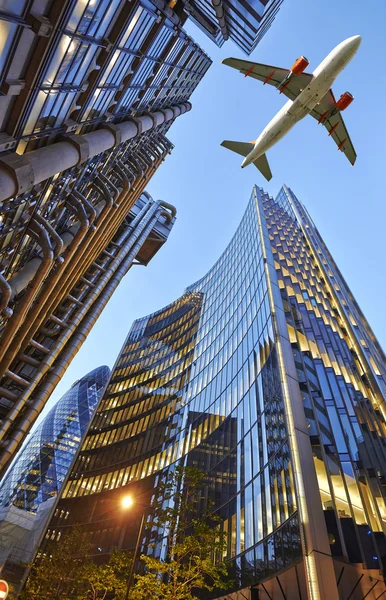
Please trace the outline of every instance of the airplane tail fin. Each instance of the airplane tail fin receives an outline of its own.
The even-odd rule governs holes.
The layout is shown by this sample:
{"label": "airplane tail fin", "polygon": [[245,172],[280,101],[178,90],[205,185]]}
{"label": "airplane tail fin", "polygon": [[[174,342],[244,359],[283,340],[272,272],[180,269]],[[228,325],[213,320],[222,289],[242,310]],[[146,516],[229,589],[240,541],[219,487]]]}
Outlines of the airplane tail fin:
{"label": "airplane tail fin", "polygon": [[228,140],[224,140],[220,145],[224,147],[245,157],[251,152],[254,146],[254,144],[252,143],[232,141]]}
{"label": "airplane tail fin", "polygon": [[268,181],[272,178],[272,174],[270,168],[266,155],[267,154],[263,154],[256,160],[253,163],[256,167],[267,180]]}
{"label": "airplane tail fin", "polygon": [[[224,147],[245,157],[252,151],[254,147],[254,143],[232,141],[228,140],[225,140],[220,144]],[[253,163],[256,167],[268,181],[272,178],[272,174],[269,166],[267,158],[265,154],[264,154],[257,159]]]}

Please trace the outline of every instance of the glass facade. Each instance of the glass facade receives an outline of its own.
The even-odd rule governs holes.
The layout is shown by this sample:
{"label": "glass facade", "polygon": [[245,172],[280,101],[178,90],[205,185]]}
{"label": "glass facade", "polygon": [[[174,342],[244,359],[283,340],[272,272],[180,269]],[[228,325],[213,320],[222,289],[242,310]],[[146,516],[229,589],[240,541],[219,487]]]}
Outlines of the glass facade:
{"label": "glass facade", "polygon": [[44,526],[47,522],[51,510],[66,477],[72,461],[109,378],[110,368],[103,366],[92,371],[76,382],[72,386],[55,405],[36,429],[19,454],[0,485],[0,564],[3,568],[6,562],[28,562],[32,555]]}
{"label": "glass facade", "polygon": [[107,365],[96,369],[75,383],[62,397],[51,410],[40,425],[36,429],[2,482],[0,488],[0,508],[12,504],[17,507],[36,514],[40,504],[57,495],[67,474],[70,465],[110,375],[110,371]]}
{"label": "glass facade", "polygon": [[265,206],[275,265],[284,306],[289,336],[294,356],[296,372],[304,407],[321,498],[333,556],[344,556],[349,562],[366,564],[368,568],[378,569],[386,566],[385,544],[386,518],[384,493],[386,438],[385,386],[386,376],[384,354],[306,210],[288,188],[283,188],[275,202],[269,200]]}
{"label": "glass facade", "polygon": [[210,60],[183,30],[181,20],[165,5],[143,0],[128,3],[121,0],[65,0],[60,7],[49,3],[43,3],[32,10],[27,0],[17,0],[13,3],[3,2],[0,17],[1,33],[0,87],[4,102],[0,110],[0,127],[8,136],[6,149],[12,149],[17,141],[17,152],[21,153],[53,142],[52,136],[58,133],[84,133],[96,128],[98,123],[139,115],[146,111],[162,108],[183,102],[190,96],[209,66]]}
{"label": "glass facade", "polygon": [[[276,599],[286,587],[287,598],[339,599],[339,592],[351,586],[363,597],[370,579],[379,586],[377,593],[385,589],[380,572],[385,560],[385,502],[384,498],[385,406],[384,398],[385,366],[382,351],[307,212],[291,191],[284,186],[275,200],[255,186],[245,214],[230,244],[210,271],[174,303],[148,317],[135,321],[124,344],[46,535],[52,539],[60,537],[63,525],[81,523],[87,527],[96,550],[107,555],[114,546],[133,547],[137,530],[134,518],[123,527],[118,518],[101,519],[101,515],[119,499],[123,489],[150,499],[160,477],[165,477],[177,465],[195,465],[207,474],[203,498],[211,498],[229,542],[223,557],[232,567],[235,589],[240,588],[248,599],[255,589]],[[150,552],[145,533],[142,540],[143,550]]]}
{"label": "glass facade", "polygon": [[197,0],[193,2],[188,0],[179,0],[184,6],[190,17],[208,36],[214,42],[221,47],[226,40],[230,39],[248,55],[254,50],[272,24],[284,0]]}
{"label": "glass facade", "polygon": [[[4,474],[38,415],[121,279],[138,255],[141,240],[155,237],[148,227],[150,214],[144,215],[135,231],[130,231],[128,220],[150,179],[174,147],[166,135],[174,121],[192,109],[189,99],[211,65],[210,58],[183,29],[183,20],[164,1],[136,0],[70,0],[34,2],[20,0],[0,1],[0,339],[0,478]],[[172,228],[176,211],[163,205],[158,207],[160,220],[168,213],[162,235],[157,237],[159,247]]]}

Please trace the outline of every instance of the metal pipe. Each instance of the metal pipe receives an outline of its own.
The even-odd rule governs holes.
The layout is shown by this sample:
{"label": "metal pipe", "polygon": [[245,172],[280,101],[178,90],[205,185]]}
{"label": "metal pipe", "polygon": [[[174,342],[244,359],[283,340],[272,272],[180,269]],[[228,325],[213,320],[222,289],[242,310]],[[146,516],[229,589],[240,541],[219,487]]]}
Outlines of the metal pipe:
{"label": "metal pipe", "polygon": [[[76,328],[70,342],[60,354],[60,360],[50,371],[44,379],[43,386],[35,397],[33,408],[29,410],[20,428],[6,444],[0,464],[3,464],[3,473],[7,467],[9,462],[12,458],[13,454],[20,445],[29,429],[35,419],[34,414],[39,414],[62,376],[68,367],[73,357],[79,350],[87,336],[109,299],[112,295],[124,275],[130,267],[144,240],[149,234],[155,223],[158,217],[152,219],[140,238],[135,245],[130,254],[117,270],[107,285],[103,289],[98,302],[95,302],[87,319],[82,321]],[[46,349],[32,339],[32,345],[46,351]],[[11,400],[15,400],[14,394]],[[49,352],[51,356],[51,348]]]}
{"label": "metal pipe", "polygon": [[130,183],[129,176],[126,171],[123,164],[122,165],[121,161],[117,161],[116,165],[115,163],[115,168],[119,174],[122,180],[123,185],[129,189],[130,189]]}
{"label": "metal pipe", "polygon": [[[105,233],[103,237],[101,238],[102,231],[99,232],[99,242],[93,241],[94,258],[92,262],[95,262],[96,258],[103,252],[113,236],[109,224],[114,220],[113,226],[115,231],[120,226],[127,213],[128,209],[123,206],[126,202],[126,200],[132,204],[128,198],[128,195],[131,190],[129,179],[127,178],[123,181],[124,187],[120,195],[123,200],[118,204],[123,207],[111,214],[108,221],[103,217],[103,229]],[[105,183],[102,179],[103,190],[102,191],[109,196],[111,205],[113,202],[106,185],[103,185]],[[87,268],[82,269],[83,274],[90,267],[90,263]],[[66,319],[69,314],[70,309],[66,313]],[[95,252],[95,247],[97,247],[97,252]],[[103,179],[108,182],[107,178]],[[67,289],[71,289],[71,285],[70,287]],[[99,244],[99,246],[95,245]],[[73,285],[75,285],[74,281]]]}
{"label": "metal pipe", "polygon": [[74,233],[74,235],[83,223],[86,230],[89,228],[90,223],[84,206],[82,200],[81,201],[77,195],[71,193],[67,199],[68,204],[72,207],[79,221],[79,223],[68,230],[69,233]]}
{"label": "metal pipe", "polygon": [[49,353],[49,349],[32,339],[30,342],[31,346],[32,346],[36,349],[44,354],[45,354]]}
{"label": "metal pipe", "polygon": [[[125,195],[124,200],[120,202],[120,208],[119,212],[115,212],[110,218],[114,220],[113,225],[114,229],[112,233],[110,228],[110,234],[104,238],[103,245],[99,246],[98,252],[95,256],[94,261],[97,255],[98,256],[104,251],[106,247],[111,241],[116,232],[131,208],[140,195],[144,193],[143,188],[146,182],[141,181],[140,186],[143,189],[134,188],[135,187],[122,191]],[[105,231],[107,228],[104,223]]]}
{"label": "metal pipe", "polygon": [[[79,230],[79,235],[75,245],[74,252],[83,238],[89,226],[89,220],[85,209],[82,203],[72,192],[67,201],[75,212],[80,222],[79,224],[75,225],[66,232],[67,235],[62,236],[64,239],[60,238],[55,230],[44,219],[45,225],[49,225],[48,229],[54,233],[52,234],[61,240],[60,255],[71,244],[73,244],[77,233]],[[50,330],[47,328],[42,331],[45,335],[54,335],[61,329],[57,327]]]}
{"label": "metal pipe", "polygon": [[63,252],[64,246],[63,240],[60,236],[48,221],[43,217],[39,214],[37,212],[34,216],[34,218],[37,222],[45,227],[55,242],[54,251],[54,258],[56,259]]}
{"label": "metal pipe", "polygon": [[72,195],[85,205],[88,210],[90,214],[88,216],[89,224],[91,225],[93,224],[95,220],[97,215],[96,210],[92,204],[79,190],[75,189],[72,190]]}
{"label": "metal pipe", "polygon": [[[111,222],[111,218],[118,213],[115,212],[110,215],[111,216],[110,220],[106,222],[106,219],[103,219],[103,229],[106,230],[101,242],[101,235],[103,231],[99,232],[99,246],[101,243],[105,246],[107,242],[107,238],[111,237],[109,233],[108,223]],[[116,194],[114,200],[112,199],[107,187],[106,183],[110,182],[105,177],[102,179],[103,189],[104,193],[109,195],[110,200],[109,204],[112,205],[114,201],[117,197],[119,193],[115,186]],[[89,264],[87,268],[83,268],[84,264],[84,260],[82,263],[76,273],[75,277],[79,277],[79,273],[84,273],[94,264],[96,259],[100,254],[100,252],[94,253],[94,259],[91,265]],[[125,199],[129,188],[129,182],[127,178],[124,182],[124,189],[122,190],[121,197],[125,192]],[[66,310],[64,318],[68,319],[70,315],[72,310],[74,310],[74,306],[70,307]],[[41,328],[41,332],[48,334],[53,333],[57,333],[57,327],[54,332],[53,330],[46,330],[45,328]],[[78,281],[84,281],[88,286],[93,284],[85,279],[82,275]],[[72,280],[74,285],[76,284],[76,280],[73,276]],[[93,241],[93,248],[98,242]],[[71,284],[66,290],[72,289]],[[115,201],[115,205],[118,207],[119,206]],[[120,220],[122,218],[118,215]],[[83,307],[83,301],[81,304]],[[67,296],[68,299],[68,293]],[[63,302],[63,296],[62,299]]]}
{"label": "metal pipe", "polygon": [[[68,279],[79,264],[79,261],[87,258],[87,250],[94,236],[96,230],[92,231],[85,246],[82,246],[83,253],[74,261],[69,261],[70,257],[73,258],[76,251],[86,234],[89,226],[89,222],[84,207],[77,197],[73,196],[68,199],[70,205],[76,212],[77,216],[80,221],[80,226],[76,225],[68,232],[73,239],[67,241],[67,236],[63,235],[65,242],[65,246],[69,248],[69,253],[66,257],[65,263],[63,268],[56,271],[47,283],[48,295],[46,295],[44,302],[35,304],[30,312],[26,321],[22,323],[7,351],[3,345],[3,352],[0,351],[0,372],[9,367],[12,361],[22,346],[26,346],[29,333],[34,325],[36,325],[35,330],[44,322],[47,314],[54,312],[55,308],[55,303]],[[101,191],[105,197],[105,201],[97,220],[97,225],[102,219],[104,227],[106,226],[105,212],[109,210],[113,204],[113,199],[105,184],[101,181],[103,188]],[[70,271],[66,279],[66,271]],[[74,286],[70,285],[68,291]],[[60,281],[61,285],[57,285]]]}
{"label": "metal pipe", "polygon": [[25,354],[21,354],[20,356],[20,360],[36,368],[39,367],[40,363],[37,359],[35,359],[29,355]]}
{"label": "metal pipe", "polygon": [[171,214],[167,210],[163,210],[161,214],[164,216],[168,224],[170,224],[172,220],[172,218]]}
{"label": "metal pipe", "polygon": [[[114,202],[114,200],[111,193],[110,192],[106,183],[100,176],[100,174],[98,174],[93,183],[97,190],[101,193],[105,200],[106,205],[106,209],[107,207],[111,208]],[[99,223],[100,219],[98,219],[97,223]]]}
{"label": "metal pipe", "polygon": [[[110,224],[114,226],[114,236],[116,231],[121,224],[128,211],[128,208],[122,206],[119,211],[119,214],[116,210],[111,215],[110,220]],[[101,254],[106,246],[110,241],[113,236],[110,229],[110,232],[108,232],[99,240],[99,244],[98,251],[95,255],[94,260],[95,261],[97,257]],[[120,206],[123,205],[124,201],[120,203]],[[116,244],[119,245],[119,239]],[[129,196],[126,194],[125,199]],[[128,192],[130,190],[124,190]],[[104,221],[104,227],[106,224]],[[86,273],[85,269],[83,272]]]}
{"label": "metal pipe", "polygon": [[[79,222],[67,230],[62,233],[62,236],[64,244],[63,252],[71,246],[72,254],[76,250],[83,239],[90,225],[90,221],[83,205],[83,198],[81,194],[77,193],[73,190],[66,200],[67,202],[75,213]],[[89,203],[93,211],[91,211],[91,217],[94,221],[94,213],[96,214],[95,210],[90,203]]]}
{"label": "metal pipe", "polygon": [[54,336],[59,333],[61,329],[65,328],[68,324],[63,320],[59,319],[59,318],[52,314],[48,315],[47,319],[52,321],[57,325],[50,329],[46,327],[41,327],[40,332],[44,334],[46,336],[50,337]]}
{"label": "metal pipe", "polygon": [[172,218],[175,218],[176,216],[177,211],[175,207],[173,205],[162,200],[158,202],[161,204],[159,205],[166,208],[171,212],[172,216]]}
{"label": "metal pipe", "polygon": [[[110,179],[107,178],[104,174],[100,172],[98,176],[99,182],[101,183],[103,182],[106,187],[107,191],[109,185],[113,190],[114,198],[114,202],[116,203],[122,190],[122,189],[119,190],[113,183]],[[110,193],[109,190],[108,193]]]}
{"label": "metal pipe", "polygon": [[[42,258],[36,257],[27,262],[27,263],[14,277],[10,278],[8,285],[11,289],[11,294],[9,299],[11,300],[18,294],[26,288],[37,272],[42,261]],[[66,238],[64,241],[62,238],[44,217],[37,213],[34,215],[33,220],[43,227],[50,235],[55,242],[54,249],[54,259],[58,258],[63,252],[65,248],[71,241]],[[70,231],[70,234],[73,238],[75,234]]]}
{"label": "metal pipe", "polygon": [[[33,320],[40,311],[44,309],[44,303],[36,303],[28,314],[28,318],[24,320],[21,316],[18,316],[21,311],[21,304],[15,311],[16,316],[9,321],[1,337],[0,360],[0,372],[7,369],[15,356],[33,323]],[[89,223],[86,214],[80,210],[78,205],[75,202],[75,208],[72,208],[77,211],[77,215],[81,220],[80,225],[74,235],[71,232],[71,239],[68,243],[64,242],[64,249],[68,249],[64,266],[69,262],[79,245],[87,231]],[[48,296],[54,292],[56,283],[62,275],[63,268],[59,268],[53,273],[47,286]],[[12,343],[9,342],[12,338]]]}
{"label": "metal pipe", "polygon": [[[24,346],[29,344],[48,354],[53,357],[53,361],[55,358],[62,351],[58,348],[51,348],[49,349],[35,341],[35,340],[31,338],[35,335],[40,323],[41,324],[49,310],[46,310],[47,306],[43,303],[36,303],[34,307],[34,314],[30,315],[31,317],[25,336]],[[109,211],[109,220],[111,221],[113,216],[119,212],[126,211],[126,214],[134,202],[143,191],[146,182],[141,180],[133,198],[134,190],[127,194],[127,203],[118,211],[114,211],[113,215],[111,211]],[[110,295],[112,294],[115,288],[119,283],[124,273],[126,272],[130,265],[122,273],[122,268],[118,270],[115,277],[115,281],[114,288],[110,290]],[[30,389],[26,392],[25,397],[20,399],[21,400],[18,404],[20,411],[26,403],[32,386],[33,390],[35,387],[35,381],[33,381]],[[62,277],[62,270],[58,270],[52,275],[51,275],[49,283],[52,284],[52,278],[55,282],[60,277]],[[72,288],[75,282],[70,282],[69,286],[67,286],[67,294]],[[105,243],[104,247],[98,249],[98,254],[95,255],[97,256],[102,253],[107,244]],[[106,288],[106,294],[113,285],[111,282]],[[22,439],[24,437],[24,433],[20,432],[19,438]],[[18,349],[16,343],[16,350],[14,347],[14,357]],[[56,298],[56,295],[51,303],[51,307]],[[10,420],[6,429],[8,429],[11,424]],[[103,224],[105,227],[106,222],[103,217]],[[5,462],[9,461],[7,460],[8,453],[5,457]],[[111,234],[115,232],[110,232],[109,242],[111,239]],[[47,285],[48,289],[52,289],[51,285]],[[72,352],[72,356],[78,351],[76,350]],[[39,376],[36,384],[40,381],[41,377]],[[50,376],[49,374],[45,379],[46,382]],[[6,433],[3,427],[2,435]],[[115,227],[119,227],[120,221]],[[73,261],[65,261],[69,264]],[[88,239],[94,236],[91,234]],[[159,161],[163,160],[163,155]],[[17,335],[21,335],[20,330]],[[100,313],[103,308],[101,305]],[[165,151],[167,150],[167,146],[165,146]],[[151,228],[153,227],[153,223],[151,223]],[[104,209],[107,208],[105,204]],[[61,294],[62,298],[63,300],[63,294]],[[32,332],[32,328],[33,329],[35,333]],[[151,171],[151,167],[149,173],[149,175]],[[44,373],[47,371],[44,369]],[[104,214],[105,210],[102,211]],[[101,219],[103,216],[101,214]],[[91,232],[93,234],[96,232]],[[102,293],[105,294],[105,291]],[[41,313],[44,312],[44,315]]]}
{"label": "metal pipe", "polygon": [[9,390],[1,386],[0,387],[0,395],[5,398],[13,402],[17,400],[17,395]]}
{"label": "metal pipe", "polygon": [[9,378],[16,383],[24,387],[28,387],[30,382],[25,379],[12,371],[6,370],[5,375],[8,379]]}
{"label": "metal pipe", "polygon": [[67,202],[70,206],[77,217],[79,222],[74,225],[67,230],[62,233],[62,237],[64,245],[63,254],[70,246],[75,251],[78,247],[88,229],[90,225],[87,214],[83,206],[80,210],[81,203],[74,196],[72,199],[68,198]]}
{"label": "metal pipe", "polygon": [[225,14],[224,9],[222,4],[222,0],[212,0],[212,2],[221,31],[225,41],[229,39],[229,35],[227,26],[225,18]]}
{"label": "metal pipe", "polygon": [[[30,221],[29,236],[35,238],[43,251],[43,257],[38,256],[30,260],[12,277],[8,281],[12,291],[11,294],[11,302],[16,295],[23,291],[34,278],[48,250],[53,251],[45,224],[38,223],[34,218]],[[52,258],[54,255],[52,251]]]}
{"label": "metal pipe", "polygon": [[[36,317],[40,314],[39,327],[46,318],[46,314],[55,310],[54,302],[58,297],[66,282],[66,270],[70,269],[69,276],[73,273],[82,258],[86,253],[91,239],[90,236],[85,246],[82,246],[83,254],[74,261],[70,262],[68,256],[64,270],[58,270],[57,277],[50,284],[48,297],[45,297],[45,308],[51,296],[51,303],[48,311],[42,315],[43,306],[37,306],[33,316]],[[80,221],[80,225],[73,226],[68,232],[72,237],[71,241],[67,243],[71,251],[71,257],[72,259],[79,245],[83,240],[89,227],[89,223],[86,212],[82,204],[78,198],[80,196],[72,196],[68,199],[69,203],[76,212],[77,216]],[[101,218],[105,225],[105,212],[109,210],[113,204],[113,199],[106,186],[102,181],[104,195],[105,199],[102,204],[101,210],[98,216],[98,225]],[[15,340],[13,351],[14,356],[20,347],[16,349],[17,342],[21,344],[25,334],[22,330]],[[55,284],[59,283],[59,275],[60,281],[64,283],[59,288]],[[90,233],[94,234],[95,230]]]}
{"label": "metal pipe", "polygon": [[[33,388],[37,386],[49,369],[51,369],[58,353],[67,343],[73,334],[78,341],[78,350],[86,338],[89,332],[121,280],[130,267],[143,242],[153,228],[159,216],[159,208],[157,204],[151,214],[147,214],[143,222],[133,234],[122,249],[114,262],[98,283],[87,303],[82,307],[71,324],[54,346],[50,348],[50,352],[42,362],[40,372],[36,374],[31,384]],[[29,430],[36,418],[40,413],[48,397],[43,398],[35,397],[33,406],[29,408],[21,424],[18,424],[17,432],[9,440],[3,456],[0,460],[0,469],[6,464],[24,436]],[[19,398],[12,410],[2,423],[1,439],[8,430],[19,414],[24,405],[31,390],[31,385]],[[62,356],[61,361],[67,363],[76,352],[69,347]],[[50,374],[49,378],[54,377],[55,383],[49,386],[49,395],[60,378],[54,368],[54,373]],[[96,301],[101,293],[103,293],[103,299],[100,303]],[[91,308],[90,314],[84,323],[81,322]],[[70,351],[72,356],[66,358]],[[91,309],[92,304],[97,305]]]}
{"label": "metal pipe", "polygon": [[0,288],[1,292],[0,301],[0,314],[5,317],[9,318],[12,314],[12,310],[7,308],[10,300],[11,299],[12,289],[11,287],[3,275],[0,272]]}
{"label": "metal pipe", "polygon": [[[11,302],[19,294],[28,286],[35,276],[42,262],[42,256],[36,256],[28,260],[26,264],[9,279],[8,281],[11,287]],[[28,233],[29,236],[35,239],[33,235],[31,229]]]}
{"label": "metal pipe", "polygon": [[144,175],[143,167],[138,163],[138,154],[136,158],[135,159],[133,155],[132,154],[128,160],[129,164],[130,163],[134,166],[137,172],[139,172],[141,177],[145,176]]}
{"label": "metal pipe", "polygon": [[[18,328],[25,318],[39,290],[42,283],[52,266],[54,261],[54,255],[48,233],[44,226],[36,221],[33,221],[31,227],[37,228],[38,236],[40,245],[43,251],[43,256],[35,272],[32,277],[32,285],[22,300],[18,303],[12,316],[9,320],[1,338],[0,359],[4,357],[11,340],[13,339]],[[12,278],[9,282],[13,293],[16,293],[15,289],[12,284]]]}
{"label": "metal pipe", "polygon": [[127,224],[127,228],[123,231],[116,241],[119,246],[125,242],[127,238],[131,231],[135,229],[139,222],[143,219],[145,215],[153,204],[153,199],[151,202],[149,201],[144,205],[138,214],[133,220],[130,224]]}
{"label": "metal pipe", "polygon": [[[121,211],[116,211],[110,212],[108,218],[104,213],[113,206],[113,202],[117,199],[112,197],[105,182],[109,183],[106,177],[100,179],[98,175],[98,183],[100,187],[100,191],[104,194],[106,201],[104,204],[104,210],[99,213],[97,221],[98,226],[103,220],[103,227],[94,235],[105,238],[106,236],[111,238],[110,224],[116,215],[120,215]],[[87,243],[89,247],[92,241],[92,249],[98,248],[97,242],[89,237]],[[100,253],[99,251],[97,252],[93,252],[92,260],[88,261],[88,266],[94,262],[96,258]],[[83,265],[89,256],[85,250],[83,254],[84,254],[82,263]],[[127,187],[121,194],[125,194],[129,191]],[[89,267],[85,267],[82,272],[83,274]],[[76,275],[80,277],[81,273]]]}
{"label": "metal pipe", "polygon": [[158,126],[164,123],[166,118],[165,119],[165,114],[161,111],[156,111],[152,113],[151,113],[154,120],[155,120],[156,124],[156,126]]}
{"label": "metal pipe", "polygon": [[[116,143],[116,136],[106,127],[83,135],[75,134],[67,141],[61,141],[23,154],[23,162],[29,172],[30,181],[19,182],[16,173],[12,166],[7,164],[7,154],[0,159],[0,202],[18,195],[19,186],[23,182],[23,193],[27,192],[34,186],[61,172],[77,165],[84,161],[80,148],[81,144],[88,148],[87,154],[89,158],[123,143],[139,135],[139,130],[144,131],[154,128],[157,118],[153,121],[150,115],[145,115],[136,119],[139,125],[132,120],[124,121],[115,125],[120,134],[120,143]],[[181,105],[177,105],[170,110],[166,109],[162,111],[166,121],[176,118],[173,109]],[[187,113],[191,108],[191,103],[187,102],[182,105]]]}
{"label": "metal pipe", "polygon": [[[133,247],[130,252],[117,268],[107,285],[104,286],[100,297],[97,302],[90,303],[90,311],[86,319],[81,321],[81,325],[76,326],[74,338],[61,356],[59,363],[61,367],[57,365],[53,365],[53,369],[44,380],[43,386],[35,398],[34,406],[29,410],[30,416],[35,411],[39,414],[65,371],[68,367],[73,357],[79,350],[91,329],[122,279],[129,269],[144,240],[148,236],[155,224],[158,217],[156,213],[149,223]],[[35,419],[33,418],[22,423],[20,430],[26,425],[31,426]],[[22,430],[15,437],[22,438]],[[16,443],[15,449],[20,442],[14,439]]]}
{"label": "metal pipe", "polygon": [[149,201],[153,201],[153,199],[150,194],[150,193],[146,191],[148,190],[144,190],[141,195],[145,196]]}

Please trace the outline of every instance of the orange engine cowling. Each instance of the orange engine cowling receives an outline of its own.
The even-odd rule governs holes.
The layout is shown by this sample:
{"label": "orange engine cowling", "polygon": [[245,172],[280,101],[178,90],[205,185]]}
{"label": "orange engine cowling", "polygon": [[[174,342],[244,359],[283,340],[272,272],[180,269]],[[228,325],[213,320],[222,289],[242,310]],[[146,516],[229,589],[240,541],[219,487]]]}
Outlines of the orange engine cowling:
{"label": "orange engine cowling", "polygon": [[300,56],[295,62],[291,68],[291,73],[295,75],[301,74],[308,67],[309,63],[309,62],[304,56]]}
{"label": "orange engine cowling", "polygon": [[352,102],[354,98],[351,93],[347,92],[346,92],[341,95],[339,99],[336,103],[336,108],[341,111],[345,110]]}

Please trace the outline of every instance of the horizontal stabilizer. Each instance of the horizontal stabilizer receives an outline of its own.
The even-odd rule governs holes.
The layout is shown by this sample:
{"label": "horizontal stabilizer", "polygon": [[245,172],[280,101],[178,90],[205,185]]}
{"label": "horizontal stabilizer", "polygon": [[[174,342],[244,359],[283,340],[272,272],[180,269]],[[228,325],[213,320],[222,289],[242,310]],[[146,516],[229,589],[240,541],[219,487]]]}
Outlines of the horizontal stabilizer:
{"label": "horizontal stabilizer", "polygon": [[254,147],[254,143],[241,142],[226,140],[224,140],[220,145],[224,147],[245,157],[252,151]]}
{"label": "horizontal stabilizer", "polygon": [[261,173],[267,180],[268,181],[272,178],[272,174],[270,168],[266,155],[267,154],[264,154],[261,156],[256,160],[253,163]]}

